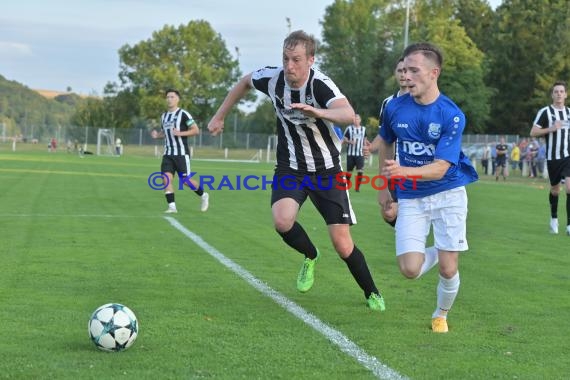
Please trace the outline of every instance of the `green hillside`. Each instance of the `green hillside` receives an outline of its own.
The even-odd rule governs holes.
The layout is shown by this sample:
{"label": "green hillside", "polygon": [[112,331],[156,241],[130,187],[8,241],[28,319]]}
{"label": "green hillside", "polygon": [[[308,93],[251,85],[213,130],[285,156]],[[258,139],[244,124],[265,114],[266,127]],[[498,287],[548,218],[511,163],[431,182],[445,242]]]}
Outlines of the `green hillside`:
{"label": "green hillside", "polygon": [[[4,124],[7,137],[20,136],[26,140],[34,138],[41,140],[53,134],[58,127],[68,126],[78,104],[84,101],[79,95],[73,94],[59,95],[52,99],[48,99],[37,92],[18,82],[8,80],[0,74],[0,124]],[[0,134],[3,129],[0,125]]]}

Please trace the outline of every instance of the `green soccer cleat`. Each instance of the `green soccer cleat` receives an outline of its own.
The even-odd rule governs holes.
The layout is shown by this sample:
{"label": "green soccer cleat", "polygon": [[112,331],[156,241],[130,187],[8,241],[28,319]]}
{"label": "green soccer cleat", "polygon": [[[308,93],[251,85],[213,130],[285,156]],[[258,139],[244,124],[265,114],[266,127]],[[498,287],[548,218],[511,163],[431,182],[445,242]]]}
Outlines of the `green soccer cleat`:
{"label": "green soccer cleat", "polygon": [[375,311],[385,311],[385,308],[386,309],[384,300],[382,296],[376,293],[371,293],[367,300],[368,307],[372,310]]}
{"label": "green soccer cleat", "polygon": [[316,263],[320,256],[318,249],[317,252],[317,257],[314,259],[305,258],[297,279],[297,288],[300,292],[304,293],[308,291],[312,288],[314,281],[314,268]]}

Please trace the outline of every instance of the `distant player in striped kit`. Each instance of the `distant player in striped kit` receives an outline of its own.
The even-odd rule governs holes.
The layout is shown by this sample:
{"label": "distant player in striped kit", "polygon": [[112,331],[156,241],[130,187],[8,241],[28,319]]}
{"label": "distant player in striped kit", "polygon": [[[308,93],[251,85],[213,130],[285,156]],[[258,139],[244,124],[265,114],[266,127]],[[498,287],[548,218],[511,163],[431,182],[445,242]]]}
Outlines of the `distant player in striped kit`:
{"label": "distant player in striped kit", "polygon": [[560,184],[564,179],[567,197],[566,198],[566,205],[567,221],[566,232],[570,237],[570,108],[565,105],[567,94],[567,86],[565,82],[560,81],[555,83],[551,88],[552,105],[547,106],[539,110],[535,118],[530,134],[531,137],[544,137],[546,142],[546,151],[547,169],[551,186],[549,194],[549,200],[551,211],[550,232],[554,234],[558,234],[558,218],[557,214],[560,189]]}
{"label": "distant player in striped kit", "polygon": [[[210,132],[215,135],[223,131],[225,118],[233,106],[251,90],[255,89],[267,95],[272,101],[276,116],[278,138],[276,167],[272,186],[271,205],[274,227],[285,243],[303,255],[304,260],[297,278],[297,289],[301,292],[308,292],[313,287],[315,266],[320,256],[319,250],[315,247],[305,230],[297,220],[298,212],[306,200],[310,199],[327,224],[329,236],[338,255],[344,261],[353,277],[364,293],[368,307],[375,311],[385,311],[385,303],[374,282],[363,254],[353,242],[349,227],[357,221],[351,205],[347,190],[337,187],[343,183],[337,178],[342,171],[340,156],[342,141],[334,129],[334,124],[347,125],[354,121],[354,111],[346,97],[329,77],[312,67],[315,59],[316,43],[315,38],[302,31],[294,31],[283,42],[282,67],[265,67],[244,76],[228,94],[208,125]],[[287,180],[288,186],[282,186],[283,180]]]}
{"label": "distant player in striped kit", "polygon": [[361,125],[361,118],[359,114],[355,114],[354,124],[350,125],[345,129],[343,142],[347,143],[347,164],[346,169],[347,175],[347,179],[350,180],[352,175],[352,171],[356,168],[357,172],[357,177],[355,181],[355,191],[359,193],[360,186],[360,182],[359,178],[362,178],[365,159],[363,153],[363,148],[366,138],[366,127]]}
{"label": "distant player in striped kit", "polygon": [[[397,91],[383,100],[380,107],[379,116],[379,129],[382,127],[384,112],[388,103],[392,100],[398,97],[408,93],[408,89],[404,69],[404,58],[400,56],[394,69],[394,75],[398,82],[399,87]],[[394,191],[391,191],[391,195],[392,201],[382,205],[380,205],[380,211],[384,221],[394,227],[396,222],[398,206],[397,197]],[[369,147],[371,153],[377,152],[379,150],[380,142],[380,136],[376,135]],[[397,160],[397,155],[395,151],[394,155]]]}
{"label": "distant player in striped kit", "polygon": [[165,196],[168,207],[165,213],[176,213],[177,209],[175,201],[174,187],[173,183],[175,172],[179,175],[181,180],[201,198],[201,204],[200,208],[202,212],[208,211],[209,203],[209,195],[191,178],[185,178],[191,174],[190,161],[190,152],[187,142],[187,137],[199,134],[199,129],[196,123],[190,114],[185,110],[178,107],[180,99],[180,93],[174,89],[169,89],[165,92],[167,107],[167,112],[164,112],[161,117],[161,124],[162,128],[160,132],[153,130],[150,135],[155,139],[164,138],[164,152],[161,165],[161,171],[167,178],[168,182],[165,191]]}

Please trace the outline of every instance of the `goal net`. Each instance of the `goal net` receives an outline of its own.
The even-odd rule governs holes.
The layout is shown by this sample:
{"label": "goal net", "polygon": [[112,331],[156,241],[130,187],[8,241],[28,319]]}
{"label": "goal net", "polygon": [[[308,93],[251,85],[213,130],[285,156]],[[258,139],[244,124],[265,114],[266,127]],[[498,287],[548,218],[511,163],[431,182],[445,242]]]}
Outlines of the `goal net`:
{"label": "goal net", "polygon": [[113,130],[109,129],[98,129],[97,138],[97,144],[96,153],[98,156],[103,155],[108,155],[112,156],[115,155],[114,148],[114,134]]}

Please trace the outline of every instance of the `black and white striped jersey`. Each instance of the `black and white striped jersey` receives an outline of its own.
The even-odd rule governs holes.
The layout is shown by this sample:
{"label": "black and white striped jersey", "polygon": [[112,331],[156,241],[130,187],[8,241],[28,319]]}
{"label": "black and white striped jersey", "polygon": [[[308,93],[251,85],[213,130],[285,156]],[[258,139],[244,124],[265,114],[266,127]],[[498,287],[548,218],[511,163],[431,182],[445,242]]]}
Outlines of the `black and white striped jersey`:
{"label": "black and white striped jersey", "polygon": [[277,118],[277,168],[283,169],[288,168],[301,173],[335,173],[341,171],[340,153],[341,149],[341,140],[335,132],[331,121],[322,119],[307,117],[301,111],[290,109],[290,103],[304,103],[320,109],[327,108],[336,99],[345,98],[333,81],[321,72],[315,69],[311,69],[307,82],[299,89],[290,88],[286,82],[283,67],[265,67],[252,73],[252,83],[253,87],[269,96],[273,104]]}
{"label": "black and white striped jersey", "polygon": [[[395,93],[389,96],[382,101],[380,108],[379,114],[379,118],[378,133],[380,133],[380,129],[382,126],[384,115],[385,110],[388,103],[395,98],[396,98],[402,95],[398,89]],[[395,148],[394,146],[395,152],[394,159],[398,161],[397,143],[396,145],[395,143]]]}
{"label": "black and white striped jersey", "polygon": [[166,112],[161,115],[161,122],[162,130],[164,133],[164,155],[189,155],[190,153],[187,142],[187,136],[173,136],[173,129],[176,128],[182,131],[187,131],[191,125],[195,123],[190,113],[183,109],[179,108],[172,112]]}
{"label": "black and white striped jersey", "polygon": [[354,144],[347,144],[347,155],[352,156],[363,156],[363,150],[364,140],[366,137],[366,127],[362,126],[356,128],[354,125],[350,125],[345,129],[344,136],[347,140],[354,141]]}
{"label": "black and white striped jersey", "polygon": [[383,100],[380,107],[379,116],[379,129],[382,125],[383,119],[385,109],[387,104],[393,99],[399,96],[399,90],[396,91],[396,92]]}
{"label": "black and white striped jersey", "polygon": [[550,128],[556,120],[562,120],[562,128],[552,133],[550,133],[544,136],[546,141],[546,156],[547,160],[563,159],[564,158],[570,157],[570,108],[566,107],[560,109],[554,108],[551,104],[539,110],[536,116],[533,124],[540,128]]}

